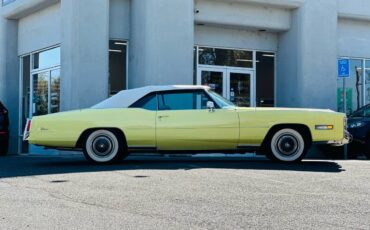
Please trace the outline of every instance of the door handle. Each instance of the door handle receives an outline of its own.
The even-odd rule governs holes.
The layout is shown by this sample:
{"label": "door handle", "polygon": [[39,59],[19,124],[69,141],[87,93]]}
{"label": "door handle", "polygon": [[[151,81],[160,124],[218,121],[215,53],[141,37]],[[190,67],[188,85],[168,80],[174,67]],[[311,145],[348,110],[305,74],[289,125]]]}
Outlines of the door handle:
{"label": "door handle", "polygon": [[160,119],[170,117],[167,115],[159,115],[158,118]]}

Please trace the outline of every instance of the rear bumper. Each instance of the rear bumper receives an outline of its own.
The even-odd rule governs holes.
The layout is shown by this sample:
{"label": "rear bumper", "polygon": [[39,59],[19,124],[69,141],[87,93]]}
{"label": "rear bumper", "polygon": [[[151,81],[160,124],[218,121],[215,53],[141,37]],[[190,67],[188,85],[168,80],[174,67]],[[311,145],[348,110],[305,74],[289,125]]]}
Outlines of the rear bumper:
{"label": "rear bumper", "polygon": [[345,131],[345,134],[343,139],[338,141],[339,140],[328,141],[327,144],[329,144],[333,146],[342,146],[350,143],[351,141],[352,143],[353,138],[351,134],[347,131]]}

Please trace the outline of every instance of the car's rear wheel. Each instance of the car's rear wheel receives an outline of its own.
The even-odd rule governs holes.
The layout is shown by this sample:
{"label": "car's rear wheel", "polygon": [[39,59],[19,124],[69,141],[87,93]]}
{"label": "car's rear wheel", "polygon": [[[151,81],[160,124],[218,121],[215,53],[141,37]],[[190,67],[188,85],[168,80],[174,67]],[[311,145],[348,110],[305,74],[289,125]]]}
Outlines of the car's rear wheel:
{"label": "car's rear wheel", "polygon": [[305,139],[302,134],[298,131],[294,129],[288,128],[278,130],[272,134],[270,139],[266,142],[267,146],[266,146],[268,151],[267,155],[269,159],[285,162],[294,162],[301,161],[305,156],[307,152],[307,145]]}
{"label": "car's rear wheel", "polygon": [[88,135],[85,141],[83,151],[86,158],[88,160],[95,163],[110,163],[117,162],[123,159],[126,154],[122,140],[118,134],[113,132],[109,130],[95,130]]}

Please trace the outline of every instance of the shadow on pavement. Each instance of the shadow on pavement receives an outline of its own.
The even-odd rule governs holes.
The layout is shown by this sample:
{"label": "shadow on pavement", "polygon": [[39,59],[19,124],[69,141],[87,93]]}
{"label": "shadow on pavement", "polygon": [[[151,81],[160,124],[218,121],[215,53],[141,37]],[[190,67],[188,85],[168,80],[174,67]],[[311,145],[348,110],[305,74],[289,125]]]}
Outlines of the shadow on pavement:
{"label": "shadow on pavement", "polygon": [[300,163],[283,163],[273,162],[262,159],[219,157],[214,158],[208,157],[185,158],[183,157],[179,158],[173,157],[166,158],[154,157],[131,157],[119,164],[107,165],[96,165],[88,162],[82,157],[78,156],[60,157],[59,156],[47,157],[13,156],[9,157],[0,158],[0,178],[5,178],[25,176],[46,175],[55,174],[76,173],[125,170],[189,170],[201,168],[222,169],[260,170],[296,171],[307,172],[338,173],[345,171],[339,163],[328,161],[304,161]]}

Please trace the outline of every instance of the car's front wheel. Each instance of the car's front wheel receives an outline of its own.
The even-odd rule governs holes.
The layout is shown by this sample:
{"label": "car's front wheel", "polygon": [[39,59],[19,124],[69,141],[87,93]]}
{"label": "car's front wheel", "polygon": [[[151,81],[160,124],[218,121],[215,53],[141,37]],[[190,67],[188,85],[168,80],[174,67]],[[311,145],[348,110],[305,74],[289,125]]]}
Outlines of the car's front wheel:
{"label": "car's front wheel", "polygon": [[301,133],[294,129],[288,128],[284,128],[273,133],[270,139],[267,144],[268,152],[268,157],[274,160],[285,162],[294,162],[302,160],[305,156],[307,152],[307,145],[304,138]]}
{"label": "car's front wheel", "polygon": [[89,161],[97,163],[111,163],[116,162],[123,159],[125,152],[123,144],[121,138],[119,138],[120,135],[109,130],[97,130],[90,133],[87,137],[85,141],[83,151],[85,156]]}

